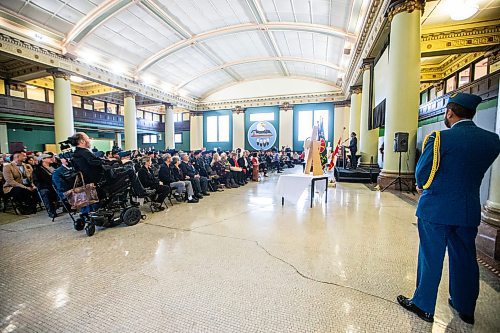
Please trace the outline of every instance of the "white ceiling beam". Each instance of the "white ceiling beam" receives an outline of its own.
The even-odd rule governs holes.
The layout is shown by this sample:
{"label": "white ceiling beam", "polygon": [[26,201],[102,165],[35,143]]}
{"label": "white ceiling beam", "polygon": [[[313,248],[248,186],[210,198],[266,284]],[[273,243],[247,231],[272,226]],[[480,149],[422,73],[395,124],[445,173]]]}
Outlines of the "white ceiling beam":
{"label": "white ceiling beam", "polygon": [[[282,63],[291,62],[300,62],[307,63],[324,66],[338,71],[343,73],[343,70],[340,66],[323,61],[296,57],[259,57],[255,58],[248,58],[226,63],[220,66],[212,67],[189,78],[188,78],[175,87],[176,90],[180,89],[197,79],[217,71],[229,68],[238,65],[259,62],[267,61],[284,62]],[[242,78],[240,81],[244,81]]]}
{"label": "white ceiling beam", "polygon": [[[267,22],[264,12],[259,3],[255,0],[246,0],[247,3],[252,13],[256,20],[260,24],[266,24]],[[272,51],[276,57],[281,57],[282,55],[280,50],[273,35],[267,30],[263,30],[264,36],[266,40]],[[287,67],[285,63],[279,60],[279,66],[284,76],[289,76],[290,74]]]}
{"label": "white ceiling beam", "polygon": [[249,23],[239,24],[227,27],[216,29],[195,35],[191,38],[179,41],[158,52],[146,60],[138,66],[137,73],[143,71],[162,59],[173,53],[192,45],[211,38],[237,33],[260,30],[279,31],[302,31],[323,34],[330,36],[345,38],[355,41],[356,36],[341,29],[336,28],[323,25],[304,23],[276,22],[263,24]]}
{"label": "white ceiling beam", "polygon": [[[167,11],[154,0],[141,0],[140,4],[144,6],[148,10],[161,19],[164,23],[184,40],[188,40],[193,37],[193,34],[176,21]],[[225,62],[219,58],[215,53],[206,46],[201,44],[193,45],[197,49],[211,61],[218,66],[222,65]],[[225,72],[235,80],[239,81],[242,79],[235,71],[229,69]]]}
{"label": "white ceiling beam", "polygon": [[95,29],[112,17],[129,6],[135,3],[136,0],[107,0],[93,10],[79,21],[67,35],[62,44],[63,49],[63,53],[67,53],[70,45],[79,43],[86,37],[92,33]]}
{"label": "white ceiling beam", "polygon": [[188,39],[192,37],[192,34],[188,30],[183,27],[168,13],[154,0],[142,0],[140,3],[146,8],[167,24],[169,28],[179,35],[181,38]]}

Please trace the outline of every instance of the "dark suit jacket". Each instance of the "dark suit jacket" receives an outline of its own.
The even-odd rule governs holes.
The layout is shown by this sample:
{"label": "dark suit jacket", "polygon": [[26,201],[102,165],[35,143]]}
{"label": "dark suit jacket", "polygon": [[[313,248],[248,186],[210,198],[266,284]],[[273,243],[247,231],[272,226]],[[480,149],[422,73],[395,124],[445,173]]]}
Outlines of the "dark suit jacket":
{"label": "dark suit jacket", "polygon": [[[440,156],[439,167],[429,188],[423,191],[418,203],[416,215],[420,218],[431,223],[475,227],[479,225],[481,216],[480,193],[480,187],[484,174],[500,153],[500,141],[497,134],[477,127],[472,121],[465,121],[455,124],[451,129],[440,132]],[[429,139],[416,166],[416,176],[417,184],[421,189],[429,178],[433,161],[433,152],[435,140],[434,132]]]}
{"label": "dark suit jacket", "polygon": [[170,167],[174,181],[178,181],[185,180],[184,174],[183,174],[181,169],[176,167],[176,166],[172,164]]}
{"label": "dark suit jacket", "polygon": [[189,163],[181,162],[180,165],[180,171],[181,169],[182,173],[184,176],[188,176],[192,179],[198,173],[194,167],[190,164]]}
{"label": "dark suit jacket", "polygon": [[104,173],[103,164],[103,160],[100,159],[87,149],[77,147],[74,152],[72,159],[72,163],[76,171],[82,172],[84,179],[86,183],[98,183],[103,177]]}
{"label": "dark suit jacket", "polygon": [[149,188],[154,189],[158,188],[159,183],[157,179],[155,177],[153,173],[153,170],[149,170],[145,167],[143,167],[139,169],[138,173],[138,177],[140,181],[144,188]]}
{"label": "dark suit jacket", "polygon": [[164,183],[162,184],[168,185],[173,182],[177,181],[180,179],[176,179],[173,173],[172,167],[174,167],[171,163],[170,166],[169,166],[164,163],[163,163],[160,168],[159,173],[159,179]]}
{"label": "dark suit jacket", "polygon": [[[237,160],[239,167],[243,168],[250,169],[252,165],[251,162],[249,162],[245,157],[241,157]],[[245,164],[245,160],[247,164],[246,166]]]}
{"label": "dark suit jacket", "polygon": [[349,151],[350,149],[351,153],[353,153],[357,152],[358,148],[357,150],[357,139],[358,138],[354,137],[350,140],[349,147]]}

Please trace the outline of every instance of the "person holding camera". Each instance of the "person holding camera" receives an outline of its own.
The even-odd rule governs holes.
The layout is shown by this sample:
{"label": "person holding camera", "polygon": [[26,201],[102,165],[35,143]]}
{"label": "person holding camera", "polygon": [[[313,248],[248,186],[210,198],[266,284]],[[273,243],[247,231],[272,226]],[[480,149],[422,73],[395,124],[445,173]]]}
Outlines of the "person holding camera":
{"label": "person holding camera", "polygon": [[29,214],[36,213],[37,193],[37,188],[33,183],[32,168],[27,165],[24,161],[27,155],[23,152],[19,151],[13,154],[11,163],[4,166],[3,171],[3,177],[5,181],[3,188],[4,194],[8,195],[17,203],[21,205],[20,209],[22,214]]}

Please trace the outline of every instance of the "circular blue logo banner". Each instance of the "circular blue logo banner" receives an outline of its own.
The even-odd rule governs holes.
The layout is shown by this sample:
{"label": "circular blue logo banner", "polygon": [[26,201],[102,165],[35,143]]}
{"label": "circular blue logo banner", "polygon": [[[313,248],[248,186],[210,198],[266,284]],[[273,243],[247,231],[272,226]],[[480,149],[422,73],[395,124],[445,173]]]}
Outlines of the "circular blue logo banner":
{"label": "circular blue logo banner", "polygon": [[265,121],[261,121],[255,122],[249,128],[247,137],[250,145],[256,150],[267,150],[273,147],[275,143],[277,138],[276,131],[275,127],[269,122]]}

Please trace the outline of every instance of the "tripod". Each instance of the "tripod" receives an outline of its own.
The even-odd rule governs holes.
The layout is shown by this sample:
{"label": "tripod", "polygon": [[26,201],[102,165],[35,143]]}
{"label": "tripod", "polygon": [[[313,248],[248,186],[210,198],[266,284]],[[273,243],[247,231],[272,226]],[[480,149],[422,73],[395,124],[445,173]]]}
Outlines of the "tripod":
{"label": "tripod", "polygon": [[[381,190],[380,192],[383,192],[391,186],[397,183],[399,184],[399,191],[403,192],[402,191],[402,185],[403,183],[401,175],[402,154],[402,153],[400,150],[399,155],[399,160],[398,173],[398,177],[395,179]],[[405,182],[404,181],[405,186],[410,189],[408,191],[414,194],[414,192],[413,187],[409,187],[407,183]]]}

